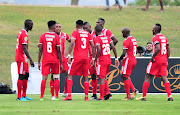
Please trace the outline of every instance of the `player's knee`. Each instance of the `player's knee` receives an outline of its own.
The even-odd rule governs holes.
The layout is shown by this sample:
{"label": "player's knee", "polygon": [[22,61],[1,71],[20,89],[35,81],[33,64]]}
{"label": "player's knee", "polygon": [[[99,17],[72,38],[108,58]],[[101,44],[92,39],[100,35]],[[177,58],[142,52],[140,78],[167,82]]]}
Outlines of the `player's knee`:
{"label": "player's knee", "polygon": [[22,80],[23,80],[25,75],[19,74],[19,78],[17,79]]}
{"label": "player's knee", "polygon": [[124,80],[122,81],[127,80],[128,80],[129,76],[124,74],[125,75],[121,75],[121,78]]}
{"label": "player's knee", "polygon": [[88,81],[88,76],[87,76],[82,77],[84,78],[84,82],[88,82],[89,80]]}
{"label": "player's knee", "polygon": [[91,75],[92,80],[96,80],[96,75],[94,74]]}
{"label": "player's knee", "polygon": [[24,77],[24,79],[28,80],[29,76],[29,73],[26,73]]}
{"label": "player's knee", "polygon": [[54,80],[59,79],[59,74],[53,74],[53,78]]}

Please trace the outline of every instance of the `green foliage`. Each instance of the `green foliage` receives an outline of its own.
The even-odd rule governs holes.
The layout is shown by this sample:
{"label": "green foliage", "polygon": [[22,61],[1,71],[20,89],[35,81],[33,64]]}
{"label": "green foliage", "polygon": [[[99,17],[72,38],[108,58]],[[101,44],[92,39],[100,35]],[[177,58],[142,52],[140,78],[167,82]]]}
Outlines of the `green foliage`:
{"label": "green foliage", "polygon": [[[180,6],[180,0],[163,0],[164,6]],[[147,1],[148,0],[136,0],[135,2],[127,4],[130,6],[142,6],[146,5]],[[160,0],[151,0],[150,5],[151,6],[158,6],[160,4],[159,1]]]}

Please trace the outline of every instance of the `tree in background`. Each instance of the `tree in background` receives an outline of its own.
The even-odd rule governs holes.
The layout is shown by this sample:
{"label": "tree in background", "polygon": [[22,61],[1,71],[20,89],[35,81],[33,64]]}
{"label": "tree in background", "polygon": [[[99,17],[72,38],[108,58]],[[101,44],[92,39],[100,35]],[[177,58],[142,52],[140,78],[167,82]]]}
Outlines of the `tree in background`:
{"label": "tree in background", "polygon": [[71,5],[78,5],[79,0],[71,0]]}

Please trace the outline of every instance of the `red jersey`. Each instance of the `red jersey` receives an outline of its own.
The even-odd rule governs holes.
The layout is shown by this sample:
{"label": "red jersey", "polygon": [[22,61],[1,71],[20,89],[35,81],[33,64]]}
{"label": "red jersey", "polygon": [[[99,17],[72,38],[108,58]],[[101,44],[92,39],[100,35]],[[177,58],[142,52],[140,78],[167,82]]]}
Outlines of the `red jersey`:
{"label": "red jersey", "polygon": [[137,43],[136,39],[134,37],[130,36],[126,38],[123,42],[123,49],[127,49],[127,52],[125,58],[135,58],[136,57]]}
{"label": "red jersey", "polygon": [[159,62],[160,63],[167,63],[167,45],[169,44],[167,39],[164,35],[160,34],[156,34],[152,39],[153,45],[153,54],[155,51],[156,47],[155,46],[156,44],[160,44],[160,52],[155,56],[154,60]]}
{"label": "red jersey", "polygon": [[[103,28],[102,33],[104,36],[108,36],[110,38],[114,36],[110,30],[105,28]],[[93,30],[91,34],[93,39],[93,42],[96,37],[95,31]],[[89,52],[89,56],[92,57],[92,49],[90,47]],[[94,44],[96,44],[95,41]]]}
{"label": "red jersey", "polygon": [[87,59],[88,57],[89,41],[92,41],[92,37],[91,37],[90,33],[84,30],[79,29],[74,31],[73,30],[71,39],[75,39],[75,44],[73,56],[74,59]]}
{"label": "red jersey", "polygon": [[107,64],[111,63],[110,48],[110,44],[112,41],[110,38],[110,37],[104,35],[100,35],[95,38],[96,44],[96,45],[100,45],[101,51],[97,61],[97,63],[102,63],[100,64],[104,63]]}
{"label": "red jersey", "polygon": [[23,50],[23,44],[27,44],[27,51],[28,49],[28,45],[29,39],[27,31],[24,29],[22,29],[17,36],[16,50],[15,57],[15,61],[18,62],[28,62],[28,59]]}
{"label": "red jersey", "polygon": [[65,33],[61,32],[60,33],[59,38],[60,36],[61,49],[61,54],[62,58],[66,58],[64,57],[65,49],[65,41],[70,39],[69,35]]}
{"label": "red jersey", "polygon": [[58,59],[56,46],[60,46],[59,37],[56,33],[52,32],[47,32],[41,35],[39,40],[39,44],[42,44],[43,50],[43,55],[42,62],[54,63],[58,63],[59,61]]}

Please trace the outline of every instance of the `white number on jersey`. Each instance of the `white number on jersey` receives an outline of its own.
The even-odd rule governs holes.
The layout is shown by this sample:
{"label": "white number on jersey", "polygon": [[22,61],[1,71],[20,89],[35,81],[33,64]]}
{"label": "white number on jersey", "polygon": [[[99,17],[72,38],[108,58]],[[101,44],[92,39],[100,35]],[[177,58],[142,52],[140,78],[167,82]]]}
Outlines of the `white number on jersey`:
{"label": "white number on jersey", "polygon": [[48,53],[52,53],[52,43],[51,42],[47,42],[47,51]]}
{"label": "white number on jersey", "polygon": [[166,43],[161,43],[161,55],[165,55],[167,52],[166,47]]}
{"label": "white number on jersey", "polygon": [[85,49],[86,47],[86,38],[81,38],[81,40],[83,43],[81,46],[82,49]]}
{"label": "white number on jersey", "polygon": [[107,55],[110,54],[110,45],[108,44],[104,44],[102,45],[103,49],[103,55]]}

